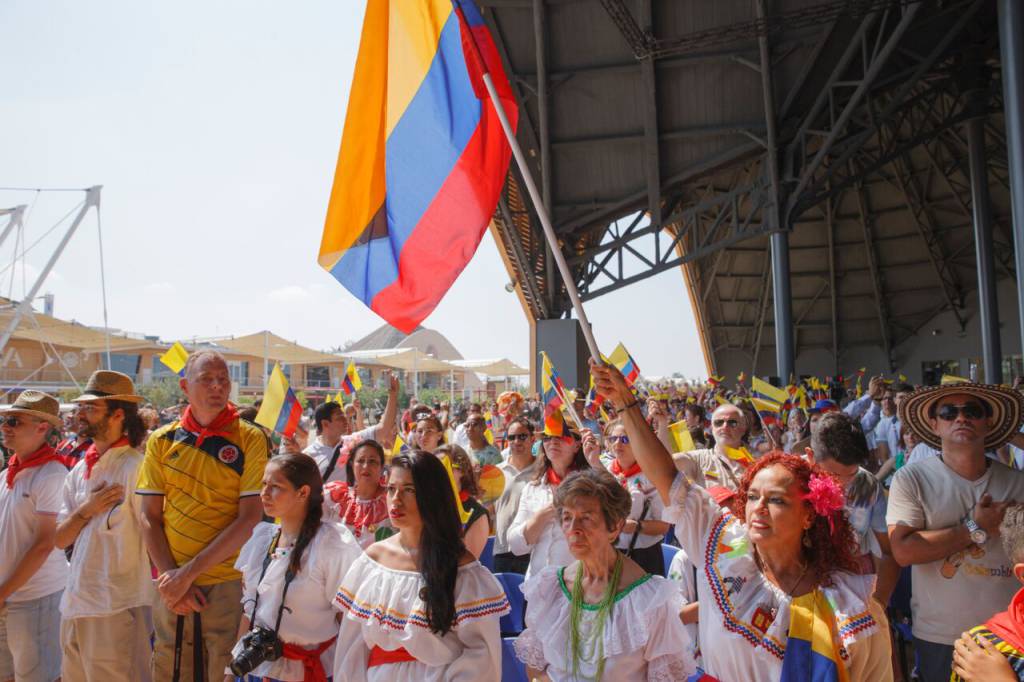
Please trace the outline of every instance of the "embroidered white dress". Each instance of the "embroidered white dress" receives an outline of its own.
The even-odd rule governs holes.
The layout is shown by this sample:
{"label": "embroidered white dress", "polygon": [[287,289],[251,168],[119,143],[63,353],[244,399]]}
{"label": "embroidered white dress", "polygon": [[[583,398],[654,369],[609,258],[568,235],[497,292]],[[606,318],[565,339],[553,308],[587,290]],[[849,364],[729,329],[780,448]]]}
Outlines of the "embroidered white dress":
{"label": "embroidered white dress", "polygon": [[[605,624],[600,647],[584,645],[577,675],[573,675],[569,644],[570,640],[571,588],[564,580],[564,568],[551,566],[544,569],[523,584],[522,589],[529,605],[526,616],[526,628],[515,641],[516,655],[529,666],[546,672],[553,682],[572,682],[596,679],[599,656],[604,658],[603,681],[628,680],[656,682],[683,682],[696,671],[690,640],[678,616],[683,601],[675,584],[659,576],[646,575],[619,592]],[[580,623],[582,639],[586,643],[596,624],[597,606],[584,605]]]}
{"label": "embroidered white dress", "polygon": [[[442,636],[431,631],[426,619],[424,603],[419,594],[425,585],[420,573],[387,568],[364,554],[356,560],[336,591],[335,606],[342,614],[334,664],[334,679],[355,682],[473,682],[484,680],[500,680],[502,651],[499,618],[509,612],[509,605],[502,587],[487,569],[475,561],[459,567],[455,589],[456,613],[455,626]],[[393,663],[367,668],[370,651],[375,646],[389,652],[403,647],[416,661]]]}
{"label": "embroidered white dress", "polygon": [[[699,600],[699,635],[703,667],[706,672],[724,682],[774,682],[780,679],[790,620],[790,597],[770,583],[757,568],[745,526],[729,512],[722,509],[704,489],[690,484],[682,474],[676,476],[663,519],[674,524],[679,544],[697,567],[697,588]],[[840,640],[840,654],[848,670],[851,682],[871,682],[892,680],[888,627],[882,607],[871,598],[874,576],[860,576],[836,570],[820,587],[833,609],[836,619],[835,627]]]}
{"label": "embroidered white dress", "polygon": [[[323,522],[305,551],[300,570],[289,586],[279,634],[282,641],[313,649],[337,635],[336,613],[333,607],[333,599],[337,586],[347,570],[362,553],[355,539],[346,527],[336,523]],[[251,617],[255,597],[259,593],[257,624],[271,629],[275,626],[283,592],[285,576],[291,558],[289,549],[274,550],[262,581],[259,580],[264,560],[280,526],[269,523],[260,523],[254,528],[252,536],[241,549],[235,567],[243,573],[243,594],[242,607],[246,617]],[[284,681],[304,681],[304,669],[301,661],[281,657],[274,661],[264,662],[251,672],[252,676]],[[335,645],[330,645],[319,657],[326,674],[330,675],[334,659]],[[231,652],[234,658],[244,649],[240,639]]]}

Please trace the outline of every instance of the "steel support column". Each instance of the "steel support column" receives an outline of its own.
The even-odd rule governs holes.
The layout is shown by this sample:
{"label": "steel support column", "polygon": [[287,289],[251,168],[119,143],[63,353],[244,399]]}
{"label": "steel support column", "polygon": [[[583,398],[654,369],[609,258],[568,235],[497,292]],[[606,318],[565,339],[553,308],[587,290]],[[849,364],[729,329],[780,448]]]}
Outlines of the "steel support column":
{"label": "steel support column", "polygon": [[967,124],[973,219],[979,294],[979,303],[983,359],[984,363],[985,382],[999,384],[1002,380],[1002,359],[996,287],[994,249],[992,238],[992,217],[987,175],[984,133],[984,117],[980,116],[971,119]]}
{"label": "steel support column", "polygon": [[[771,251],[776,357],[776,367],[778,375],[784,382],[789,382],[789,376],[794,375],[795,348],[792,312],[788,232],[781,231],[789,226],[780,224],[782,200],[777,152],[777,137],[771,55],[766,32],[759,37],[760,70],[767,138],[766,164],[773,198],[771,205],[765,211],[773,229],[780,231],[773,233],[770,238]],[[758,21],[766,21],[766,0],[758,0],[756,6]],[[752,371],[756,372],[757,368],[753,366]]]}
{"label": "steel support column", "polygon": [[1024,275],[1024,218],[1024,85],[1020,80],[1024,75],[1024,7],[1019,0],[998,0],[999,28],[1003,97],[1012,217],[1016,271],[1018,275],[1016,279],[1021,348],[1024,348]]}
{"label": "steel support column", "polygon": [[776,232],[771,235],[771,250],[776,349],[777,369],[779,378],[788,382],[791,375],[795,373],[794,359],[795,355],[793,333],[788,232]]}

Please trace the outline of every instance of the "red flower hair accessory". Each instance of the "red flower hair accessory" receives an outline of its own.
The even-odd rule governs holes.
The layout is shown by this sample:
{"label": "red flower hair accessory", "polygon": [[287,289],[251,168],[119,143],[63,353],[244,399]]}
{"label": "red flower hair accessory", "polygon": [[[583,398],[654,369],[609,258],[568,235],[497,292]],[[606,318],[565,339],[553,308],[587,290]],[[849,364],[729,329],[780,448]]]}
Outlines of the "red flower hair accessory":
{"label": "red flower hair accessory", "polygon": [[826,517],[829,521],[830,531],[834,531],[833,513],[844,508],[846,502],[844,493],[838,482],[831,475],[811,474],[808,485],[808,493],[803,496],[804,500],[808,501],[817,515]]}

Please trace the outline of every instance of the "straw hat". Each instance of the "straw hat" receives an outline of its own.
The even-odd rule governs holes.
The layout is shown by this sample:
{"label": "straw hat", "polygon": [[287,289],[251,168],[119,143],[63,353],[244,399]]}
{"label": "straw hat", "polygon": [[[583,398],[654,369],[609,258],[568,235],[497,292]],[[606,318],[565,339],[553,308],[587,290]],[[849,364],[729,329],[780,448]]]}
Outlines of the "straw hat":
{"label": "straw hat", "polygon": [[1019,430],[1024,420],[1024,395],[1015,390],[997,385],[968,382],[960,382],[951,384],[921,388],[910,394],[900,405],[899,416],[901,422],[907,424],[922,441],[940,451],[942,447],[940,438],[934,433],[929,422],[929,412],[939,399],[950,395],[965,394],[975,398],[990,406],[992,413],[990,430],[985,439],[985,448],[989,450],[1001,447]]}
{"label": "straw hat", "polygon": [[0,411],[5,416],[22,415],[47,421],[55,426],[60,427],[63,423],[59,410],[59,403],[57,399],[43,392],[34,390],[24,390],[12,405],[3,407]]}
{"label": "straw hat", "polygon": [[83,394],[72,402],[87,402],[103,400],[112,400],[132,402],[141,402],[145,399],[136,393],[133,382],[130,377],[122,373],[109,370],[98,370],[93,373],[89,379]]}

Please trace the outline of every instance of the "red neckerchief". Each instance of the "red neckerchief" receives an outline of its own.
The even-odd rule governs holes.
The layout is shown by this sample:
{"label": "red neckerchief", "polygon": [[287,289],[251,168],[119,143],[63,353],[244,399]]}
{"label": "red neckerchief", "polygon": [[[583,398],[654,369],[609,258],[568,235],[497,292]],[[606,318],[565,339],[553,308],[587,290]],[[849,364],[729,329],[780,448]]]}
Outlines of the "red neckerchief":
{"label": "red neckerchief", "polygon": [[182,427],[189,432],[197,434],[196,447],[200,447],[206,438],[214,436],[228,437],[231,433],[224,429],[238,419],[237,408],[229,402],[226,407],[217,415],[211,423],[204,427],[197,422],[191,411],[191,406],[186,407],[181,416],[180,422]]}
{"label": "red neckerchief", "polygon": [[291,660],[298,660],[302,662],[304,669],[304,675],[303,679],[307,682],[326,682],[327,678],[320,659],[322,654],[335,642],[337,635],[311,649],[306,649],[298,645],[283,642],[282,657]]}
{"label": "red neckerchief", "polygon": [[1011,601],[1007,610],[996,614],[985,624],[987,628],[1018,650],[1024,652],[1024,589],[1020,589],[1015,595]]}
{"label": "red neckerchief", "polygon": [[617,477],[624,486],[628,479],[642,472],[641,466],[636,462],[627,469],[623,471],[620,464],[617,459],[613,459],[610,465],[610,472]]}
{"label": "red neckerchief", "polygon": [[563,479],[555,472],[553,468],[548,468],[546,475],[548,481],[552,486],[557,487],[562,483]]}
{"label": "red neckerchief", "polygon": [[[84,459],[86,463],[85,479],[88,480],[91,476],[92,469],[102,455],[98,451],[95,442],[91,442],[84,455]],[[127,437],[122,436],[122,438],[110,445],[109,449],[127,446],[129,443]]]}
{"label": "red neckerchief", "polygon": [[460,502],[465,503],[470,497],[470,495],[468,491],[460,491],[459,496]]}
{"label": "red neckerchief", "polygon": [[45,444],[31,454],[27,460],[23,461],[16,455],[11,456],[6,473],[6,481],[8,489],[12,489],[15,479],[20,471],[21,471],[41,466],[51,461],[55,461],[62,462],[61,458],[49,444]]}

